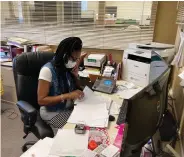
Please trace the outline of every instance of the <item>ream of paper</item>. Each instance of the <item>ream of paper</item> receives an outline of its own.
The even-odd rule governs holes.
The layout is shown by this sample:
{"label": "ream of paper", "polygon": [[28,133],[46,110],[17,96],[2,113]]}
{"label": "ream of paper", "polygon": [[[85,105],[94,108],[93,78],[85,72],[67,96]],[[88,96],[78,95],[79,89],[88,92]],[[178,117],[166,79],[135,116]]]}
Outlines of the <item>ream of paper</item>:
{"label": "ream of paper", "polygon": [[130,89],[124,90],[120,92],[117,92],[117,95],[122,98],[125,99],[129,99],[138,93],[143,89],[143,87],[139,87],[135,89]]}
{"label": "ream of paper", "polygon": [[75,129],[59,129],[54,139],[52,147],[51,147],[49,155],[62,156],[77,156],[75,157],[81,156],[88,147],[89,130],[88,132],[87,130],[85,134],[76,134],[74,130]]}
{"label": "ream of paper", "polygon": [[106,157],[112,157],[118,153],[119,150],[120,149],[115,146],[111,144],[112,145],[110,145],[104,149],[104,150],[100,153]]}
{"label": "ream of paper", "polygon": [[47,138],[45,138],[42,140],[40,140],[30,148],[23,154],[22,153],[21,157],[33,157],[31,156],[40,157],[47,157],[49,154],[50,149],[53,143],[53,139],[51,138],[45,137]]}

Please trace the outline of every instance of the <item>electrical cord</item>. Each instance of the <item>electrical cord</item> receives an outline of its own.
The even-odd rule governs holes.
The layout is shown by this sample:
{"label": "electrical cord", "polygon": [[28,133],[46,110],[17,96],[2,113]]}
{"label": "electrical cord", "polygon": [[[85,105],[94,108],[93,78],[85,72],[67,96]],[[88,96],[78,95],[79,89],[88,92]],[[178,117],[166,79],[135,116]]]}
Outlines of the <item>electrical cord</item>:
{"label": "electrical cord", "polygon": [[[151,146],[152,150],[148,148],[144,147],[145,149],[149,151],[152,155],[153,157],[165,155],[173,156],[175,155],[171,155],[171,154],[164,151],[163,150],[163,149],[160,148],[160,153],[158,155],[153,149],[151,144]],[[171,144],[173,142],[171,141],[169,144]],[[167,147],[165,145],[164,149]]]}

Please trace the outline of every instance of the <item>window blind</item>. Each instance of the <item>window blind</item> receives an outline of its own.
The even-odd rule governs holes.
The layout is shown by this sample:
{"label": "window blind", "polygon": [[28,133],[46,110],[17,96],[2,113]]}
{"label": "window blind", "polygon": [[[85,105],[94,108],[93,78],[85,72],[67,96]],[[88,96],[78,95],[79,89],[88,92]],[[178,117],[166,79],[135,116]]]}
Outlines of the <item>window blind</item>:
{"label": "window blind", "polygon": [[126,1],[5,1],[1,2],[1,35],[3,39],[14,36],[22,37],[28,39],[44,44],[52,44],[56,45],[63,39],[70,36],[79,36],[83,41],[83,47],[87,48],[110,49],[114,49],[121,50],[126,48],[128,44],[133,42],[144,43],[152,42],[157,8],[157,2],[145,1],[136,1],[132,2]]}
{"label": "window blind", "polygon": [[184,24],[184,1],[179,1],[178,3],[178,7],[177,12],[178,10],[177,15],[177,19],[176,23],[179,24]]}

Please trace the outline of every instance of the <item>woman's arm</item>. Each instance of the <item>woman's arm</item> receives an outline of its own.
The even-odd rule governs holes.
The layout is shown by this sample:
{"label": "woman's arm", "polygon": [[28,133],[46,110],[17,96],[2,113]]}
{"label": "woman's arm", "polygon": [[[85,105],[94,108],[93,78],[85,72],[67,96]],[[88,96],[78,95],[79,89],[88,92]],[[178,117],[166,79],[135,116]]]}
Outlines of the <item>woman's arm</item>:
{"label": "woman's arm", "polygon": [[63,101],[67,99],[67,94],[64,94],[56,96],[48,96],[50,87],[50,82],[43,80],[39,80],[38,87],[38,92],[37,90],[38,98],[38,104],[47,106],[48,104],[48,106],[55,105],[62,102]]}
{"label": "woman's arm", "polygon": [[50,87],[50,82],[43,80],[40,79],[38,85],[38,92],[37,90],[38,97],[38,103],[39,105],[50,106],[58,104],[65,100],[70,99],[75,99],[82,98],[84,96],[83,92],[79,90],[75,90],[75,91],[69,93],[63,94],[56,96],[48,96]]}

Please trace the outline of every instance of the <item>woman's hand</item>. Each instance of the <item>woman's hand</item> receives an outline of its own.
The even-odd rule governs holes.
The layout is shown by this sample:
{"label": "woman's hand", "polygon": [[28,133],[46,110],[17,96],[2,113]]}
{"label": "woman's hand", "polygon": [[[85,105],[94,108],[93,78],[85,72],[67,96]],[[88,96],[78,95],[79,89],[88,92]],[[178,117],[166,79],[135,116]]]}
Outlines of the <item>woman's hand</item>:
{"label": "woman's hand", "polygon": [[67,98],[70,99],[74,100],[75,99],[82,99],[84,97],[84,93],[83,92],[79,90],[76,90],[67,94]]}
{"label": "woman's hand", "polygon": [[88,53],[83,52],[82,53],[79,60],[75,66],[72,70],[73,75],[77,77],[78,77],[78,74],[79,66],[84,59],[87,54]]}

